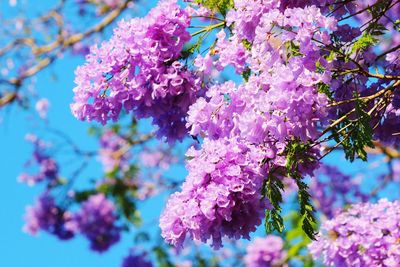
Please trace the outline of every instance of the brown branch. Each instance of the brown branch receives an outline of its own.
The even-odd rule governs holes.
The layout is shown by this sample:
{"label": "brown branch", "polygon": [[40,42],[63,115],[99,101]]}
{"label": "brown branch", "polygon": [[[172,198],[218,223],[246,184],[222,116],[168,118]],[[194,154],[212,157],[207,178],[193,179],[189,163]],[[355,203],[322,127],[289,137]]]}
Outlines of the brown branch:
{"label": "brown branch", "polygon": [[399,84],[400,86],[400,81],[399,81],[390,86],[372,95],[356,98],[349,99],[341,101],[334,102],[330,104],[327,105],[327,107],[332,107],[351,103],[356,101],[359,100],[363,101],[368,102],[381,96],[385,94],[390,91],[394,91]]}
{"label": "brown branch", "polygon": [[346,119],[354,112],[355,112],[355,108],[354,108],[348,112],[344,115],[338,119],[334,121],[321,133],[320,137],[321,137],[338,125]]}
{"label": "brown branch", "polygon": [[[0,56],[11,49],[15,44],[24,44],[32,47],[32,51],[35,56],[39,56],[53,52],[58,49],[63,51],[86,38],[96,33],[102,32],[106,27],[116,20],[119,16],[128,6],[133,0],[125,0],[124,2],[106,16],[106,17],[93,27],[83,33],[78,33],[64,38],[62,29],[63,23],[61,15],[54,11],[49,12],[51,16],[55,19],[57,24],[60,28],[57,39],[53,43],[38,47],[32,38],[25,38],[16,40],[0,50]],[[58,57],[55,55],[48,55],[43,58],[35,65],[31,67],[19,76],[10,78],[7,80],[0,81],[19,88],[24,80],[38,73],[53,62]],[[10,104],[16,99],[17,94],[16,92],[7,97],[5,95],[0,101],[0,107]]]}
{"label": "brown branch", "polygon": [[85,32],[81,33],[74,34],[68,37],[57,40],[52,43],[42,46],[32,52],[36,55],[41,55],[53,51],[61,45],[64,48],[71,46],[79,42],[95,33],[101,32],[106,27],[117,19],[122,12],[127,8],[129,4],[133,0],[125,0],[119,7],[115,9],[111,12],[99,23],[92,28]]}
{"label": "brown branch", "polygon": [[353,63],[357,65],[359,71],[365,75],[369,77],[381,79],[399,80],[400,80],[400,76],[396,76],[381,74],[374,74],[367,71],[362,67],[360,63],[355,60],[350,58],[350,59]]}
{"label": "brown branch", "polygon": [[[367,103],[372,100],[378,97],[383,95],[383,97],[367,112],[370,117],[376,111],[377,117],[379,114],[379,109],[381,106],[386,107],[389,102],[387,101],[391,96],[391,91],[395,89],[396,86],[400,85],[400,81],[398,81],[385,89],[378,92],[378,96],[370,96],[363,99],[365,103]],[[321,138],[327,133],[342,122],[349,118],[350,115],[355,112],[356,108],[354,108],[348,112],[344,115],[338,119],[334,121],[326,128],[324,130],[320,135],[318,139],[314,141],[312,147],[313,147],[319,144],[324,143],[334,138],[335,133],[333,133],[327,137],[317,141]],[[326,156],[336,149],[348,138],[350,134],[355,128],[353,128],[346,135],[343,139],[332,148],[328,149],[327,151],[320,159],[324,158]],[[349,127],[354,124],[355,120],[351,121],[336,132],[336,134],[343,131]]]}
{"label": "brown branch", "polygon": [[[48,19],[53,18],[56,22],[60,29],[59,30],[59,34],[64,24],[62,18],[62,17],[59,13],[59,12],[64,6],[66,0],[61,0],[59,5],[55,8],[51,10],[46,14],[34,20],[45,21],[50,20]],[[0,49],[0,56],[1,56],[12,49],[14,47],[18,45],[23,45],[30,46],[32,50],[38,49],[38,46],[33,38],[18,38],[12,41],[4,47]]]}
{"label": "brown branch", "polygon": [[399,49],[400,49],[400,45],[396,45],[398,46],[393,47],[390,49],[382,53],[376,57],[376,61],[377,60],[382,57],[386,55]]}
{"label": "brown branch", "polygon": [[37,49],[37,46],[34,39],[32,38],[18,38],[8,44],[2,48],[0,50],[0,56],[1,56],[8,52],[14,47],[18,45],[23,45],[30,46],[32,50],[35,49]]}
{"label": "brown branch", "polygon": [[334,146],[330,148],[320,157],[319,158],[318,160],[320,161],[325,157],[336,149],[345,141],[350,138],[351,133],[356,129],[355,128],[351,129],[347,134],[346,132],[346,136]]}
{"label": "brown branch", "polygon": [[143,144],[151,139],[155,136],[155,133],[150,133],[145,135],[144,135],[139,138],[134,140],[128,137],[129,138],[125,138],[125,139],[128,143],[122,147],[118,150],[112,153],[112,157],[115,159],[119,159],[126,153],[134,146]]}
{"label": "brown branch", "polygon": [[375,148],[368,148],[366,151],[371,154],[384,154],[388,159],[389,160],[395,158],[400,158],[400,153],[395,147],[387,146],[378,141],[373,141]]}
{"label": "brown branch", "polygon": [[17,93],[15,92],[10,92],[12,93],[8,93],[4,95],[4,96],[0,98],[0,108],[14,101],[17,97]]}
{"label": "brown branch", "polygon": [[384,177],[378,185],[371,191],[370,196],[371,197],[376,197],[379,193],[382,190],[391,182],[393,181],[394,175],[394,171],[393,166],[392,159],[389,159],[387,162],[389,169],[389,173],[386,175]]}
{"label": "brown branch", "polygon": [[338,20],[338,22],[348,19],[357,15],[364,12],[378,4],[379,4],[379,1],[377,1],[377,2],[370,6],[369,4],[367,7],[366,7],[354,13],[350,14],[347,16],[343,17]]}

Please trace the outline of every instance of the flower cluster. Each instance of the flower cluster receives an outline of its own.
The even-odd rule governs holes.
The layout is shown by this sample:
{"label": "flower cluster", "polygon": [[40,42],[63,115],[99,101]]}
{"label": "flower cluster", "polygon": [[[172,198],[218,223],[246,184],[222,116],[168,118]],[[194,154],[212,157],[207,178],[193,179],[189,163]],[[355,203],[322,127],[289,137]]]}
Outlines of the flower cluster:
{"label": "flower cluster", "polygon": [[137,198],[143,200],[155,195],[162,191],[162,189],[168,184],[168,180],[165,176],[166,171],[170,168],[170,166],[178,161],[177,157],[172,154],[172,150],[167,147],[165,147],[162,143],[158,143],[156,147],[152,148],[147,147],[142,150],[139,155],[140,161],[141,170],[139,172],[137,182],[138,189],[136,193],[137,193]]}
{"label": "flower cluster", "polygon": [[368,198],[367,195],[362,192],[360,187],[360,183],[350,177],[350,176],[343,173],[337,168],[329,165],[321,164],[311,181],[310,188],[310,192],[314,200],[319,211],[328,217],[332,217],[340,207],[342,207],[351,203],[355,203],[364,201]]}
{"label": "flower cluster", "polygon": [[[318,91],[318,84],[330,82],[329,64],[320,51],[319,44],[330,44],[329,33],[337,28],[335,19],[323,16],[318,8],[314,6],[303,8],[287,9],[283,12],[273,6],[254,10],[248,13],[258,17],[256,25],[246,23],[247,18],[239,10],[248,8],[240,0],[234,3],[241,3],[229,17],[234,24],[234,36],[225,41],[225,32],[219,32],[217,43],[233,53],[220,55],[219,59],[231,64],[240,72],[245,68],[244,61],[250,72],[247,82],[237,86],[232,82],[214,85],[189,108],[187,126],[191,135],[205,137],[202,148],[195,152],[191,150],[188,155],[195,158],[188,161],[187,167],[189,174],[181,192],[172,195],[162,216],[160,222],[164,237],[168,242],[180,247],[187,233],[194,239],[205,241],[210,238],[217,249],[220,245],[220,237],[225,235],[233,238],[246,237],[260,222],[266,203],[261,202],[261,184],[268,173],[278,177],[283,176],[279,173],[269,173],[278,170],[282,170],[286,168],[285,147],[294,140],[304,142],[317,139],[320,134],[318,127],[325,124],[328,113],[326,107],[328,100],[326,95]],[[240,53],[243,58],[239,65],[236,51],[243,49],[242,43],[246,41],[241,34],[253,32],[254,36],[245,36],[252,41],[250,50]],[[298,167],[302,175],[311,174],[318,165],[308,163]],[[232,198],[232,202],[222,201],[229,209],[222,213],[217,211],[225,207],[219,204],[218,199],[222,195]],[[247,165],[231,167],[230,157],[236,158],[239,151],[242,155],[238,158]],[[309,152],[311,157],[317,157],[319,152],[317,147]],[[197,58],[198,65],[202,66],[206,59]],[[246,217],[248,221],[247,225],[242,226],[242,221]],[[232,48],[235,44],[242,46],[237,50]],[[228,148],[235,157],[224,151]],[[228,168],[228,173],[219,168]],[[239,187],[240,193],[233,193]],[[237,212],[240,216],[231,216]],[[232,178],[238,182],[232,183]],[[229,189],[233,185],[236,189]]]}
{"label": "flower cluster", "polygon": [[258,151],[252,151],[246,146],[235,140],[218,140],[214,141],[206,139],[201,150],[189,149],[186,156],[190,158],[187,162],[188,176],[182,187],[182,191],[173,194],[168,201],[165,209],[160,218],[160,225],[163,237],[170,243],[181,248],[187,234],[195,240],[207,241],[212,238],[212,245],[216,248],[220,248],[222,237],[226,236],[237,239],[242,237],[249,238],[249,232],[256,231],[256,226],[260,224],[267,204],[266,200],[262,200],[261,194],[262,176],[258,167],[257,157]]}
{"label": "flower cluster", "polygon": [[72,215],[68,212],[63,210],[61,207],[57,206],[53,197],[47,193],[43,193],[38,199],[35,205],[27,207],[25,218],[27,224],[23,227],[25,231],[33,235],[37,234],[38,230],[42,230],[54,235],[63,240],[69,239],[74,236],[74,232],[68,229],[66,226],[72,219]]}
{"label": "flower cluster", "polygon": [[143,166],[147,168],[158,168],[162,170],[167,170],[170,166],[172,164],[177,162],[177,158],[173,155],[172,155],[170,150],[166,148],[162,147],[160,143],[157,149],[144,148],[140,153],[140,159]]}
{"label": "flower cluster", "polygon": [[[394,21],[398,20],[398,15],[400,11],[400,4],[396,3],[388,4],[384,2],[375,0],[368,0],[366,1],[350,1],[343,4],[333,4],[331,0],[326,2],[331,5],[332,14],[337,18],[343,20],[344,17],[351,17],[352,23],[340,25],[334,33],[335,47],[345,47],[363,40],[370,32],[374,32],[371,36],[378,42],[374,45],[366,46],[361,49],[357,50],[357,57],[353,58],[355,53],[349,53],[351,60],[338,59],[340,56],[334,61],[334,68],[339,70],[335,73],[340,73],[330,84],[331,89],[334,91],[333,98],[337,101],[345,100],[353,98],[355,92],[363,96],[371,95],[388,87],[390,79],[377,79],[372,81],[363,73],[346,73],[346,70],[361,68],[366,70],[374,68],[383,71],[384,75],[399,76],[400,72],[398,61],[399,61],[399,52],[394,49],[400,45],[400,33]],[[400,119],[400,111],[396,105],[395,100],[399,90],[394,90],[394,99],[390,102],[386,102],[386,106],[382,112],[375,112],[371,114],[372,120],[370,125],[374,125],[374,139],[386,144],[393,144],[398,141],[399,135],[395,134],[400,130],[399,125]],[[354,103],[349,103],[333,109],[332,110],[334,117],[348,112],[355,107]],[[375,16],[375,10],[384,10],[384,16]],[[372,30],[365,31],[364,26],[369,24],[372,20],[375,23],[368,25]],[[374,104],[376,105],[379,99],[370,102],[369,108],[372,108]]]}
{"label": "flower cluster", "polygon": [[235,35],[229,38],[229,40],[226,39],[226,34],[224,30],[221,30],[217,35],[216,33],[217,40],[215,48],[213,53],[218,54],[218,60],[215,61],[216,69],[221,72],[222,70],[229,65],[232,65],[238,74],[242,73],[245,69],[246,65],[246,61],[248,54],[248,52],[244,46],[239,38]]}
{"label": "flower cluster", "polygon": [[285,256],[284,247],[283,249],[284,244],[283,239],[277,236],[270,235],[264,238],[255,238],[252,243],[248,245],[246,254],[244,258],[244,262],[246,267],[258,267],[281,266],[283,260]]}
{"label": "flower cluster", "polygon": [[79,232],[88,238],[91,244],[91,248],[95,251],[102,252],[106,250],[112,245],[119,241],[121,228],[116,225],[117,217],[115,213],[115,208],[112,202],[106,199],[103,194],[92,195],[88,200],[82,203],[80,210],[75,213],[71,212],[57,204],[55,199],[46,191],[39,198],[34,206],[28,206],[25,217],[26,223],[24,230],[29,233],[34,235],[40,230],[47,232],[63,240],[69,239]]}
{"label": "flower cluster", "polygon": [[86,202],[82,203],[81,209],[73,216],[73,220],[68,224],[68,228],[80,232],[89,239],[91,248],[95,251],[102,252],[108,249],[112,245],[119,241],[121,228],[115,225],[117,218],[115,214],[115,208],[113,203],[106,199],[103,194],[98,194],[90,197]]}
{"label": "flower cluster", "polygon": [[151,267],[153,266],[152,263],[146,260],[146,256],[144,253],[137,255],[132,252],[134,251],[131,251],[128,256],[126,256],[123,260],[121,267]]}
{"label": "flower cluster", "polygon": [[[326,109],[327,99],[324,94],[318,93],[317,84],[322,83],[328,83],[330,79],[330,71],[317,71],[317,64],[328,68],[328,64],[320,53],[317,45],[311,38],[330,44],[328,32],[319,29],[335,29],[335,23],[334,19],[323,17],[316,7],[309,7],[303,10],[295,9],[289,9],[282,13],[277,10],[273,10],[263,15],[258,26],[255,30],[256,34],[247,61],[252,72],[248,83],[240,85],[238,89],[230,82],[210,88],[205,98],[199,98],[195,104],[190,107],[188,119],[188,126],[191,130],[192,136],[202,132],[213,138],[222,137],[218,131],[223,131],[222,135],[240,135],[244,138],[261,143],[269,136],[280,141],[293,137],[306,141],[317,137],[317,125],[323,123],[327,115]],[[302,25],[301,29],[297,33],[292,31],[278,34],[273,29],[274,27],[287,28],[297,28]],[[284,89],[286,94],[281,94]]]}
{"label": "flower cluster", "polygon": [[[398,141],[400,129],[400,94],[398,88],[396,88],[392,100],[386,108],[379,125],[375,133],[375,135],[377,138],[385,143],[394,144]],[[385,68],[386,72],[390,75],[400,75],[400,50],[399,50],[386,54],[386,64]],[[400,45],[400,33],[397,44]]]}
{"label": "flower cluster", "polygon": [[397,266],[400,261],[400,202],[390,202],[385,199],[381,199],[378,203],[374,204],[368,203],[363,203],[354,205],[349,209],[342,212],[330,220],[323,222],[321,229],[321,233],[317,239],[309,245],[309,249],[314,258],[316,259],[322,255],[323,263],[329,266]]}
{"label": "flower cluster", "polygon": [[103,133],[100,139],[99,159],[103,165],[104,171],[107,172],[111,172],[117,169],[123,171],[127,171],[129,168],[129,161],[132,155],[129,151],[130,146],[127,140],[126,140],[112,130],[108,129],[103,132]]}
{"label": "flower cluster", "polygon": [[39,172],[33,175],[26,173],[22,173],[18,178],[19,181],[27,183],[29,185],[33,185],[40,182],[46,181],[50,184],[54,184],[58,177],[59,168],[57,163],[52,157],[48,156],[46,152],[47,144],[33,135],[27,135],[26,139],[34,145],[34,151],[31,160],[26,163],[27,167],[33,164],[39,164]]}
{"label": "flower cluster", "polygon": [[334,0],[281,0],[279,6],[279,10],[284,10],[288,8],[305,8],[303,7],[314,5],[321,9],[324,14],[330,14],[334,16],[339,19],[349,14],[355,13],[355,12],[360,10],[361,2],[365,1],[354,1],[338,2]]}
{"label": "flower cluster", "polygon": [[183,45],[190,40],[190,34],[186,30],[190,22],[189,14],[177,5],[174,0],[164,0],[145,17],[140,19],[136,18],[129,21],[120,21],[111,39],[107,42],[103,42],[100,47],[93,46],[85,64],[77,68],[75,81],[77,85],[74,89],[74,102],[71,106],[73,114],[81,120],[95,120],[104,124],[109,120],[117,120],[122,109],[128,112],[132,112],[139,118],[153,118],[153,124],[159,127],[157,137],[166,137],[169,142],[182,139],[186,133],[185,124],[185,117],[189,106],[193,103],[200,88],[199,79],[179,61]]}
{"label": "flower cluster", "polygon": [[279,1],[270,0],[266,1],[262,0],[234,0],[235,8],[229,11],[226,18],[228,26],[234,24],[234,28],[233,33],[241,39],[245,39],[251,43],[254,39],[255,35],[255,31],[259,24],[260,20],[263,15],[271,10],[279,7]]}

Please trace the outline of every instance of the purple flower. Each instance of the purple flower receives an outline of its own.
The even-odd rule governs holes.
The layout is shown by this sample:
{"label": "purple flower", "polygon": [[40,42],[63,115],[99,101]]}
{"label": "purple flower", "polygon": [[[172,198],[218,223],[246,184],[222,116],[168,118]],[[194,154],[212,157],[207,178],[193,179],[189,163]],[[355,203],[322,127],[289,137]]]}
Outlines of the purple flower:
{"label": "purple flower", "polygon": [[278,236],[269,235],[268,237],[262,238],[257,237],[249,244],[247,248],[247,252],[244,258],[244,262],[246,267],[264,267],[281,266],[286,254],[283,247],[284,243],[282,239]]}
{"label": "purple flower", "polygon": [[151,267],[153,266],[151,262],[146,259],[146,254],[142,253],[137,255],[133,253],[133,250],[131,250],[128,256],[126,256],[123,260],[121,267]]}
{"label": "purple flower", "polygon": [[269,1],[259,0],[235,0],[235,8],[229,11],[227,15],[227,21],[228,25],[235,24],[234,33],[243,39],[246,39],[251,42],[254,40],[255,30],[259,24],[261,16],[265,13],[275,8],[279,8],[279,1],[267,0]]}
{"label": "purple flower", "polygon": [[309,245],[309,250],[315,259],[322,257],[323,263],[329,266],[397,266],[400,261],[400,201],[390,202],[386,199],[381,199],[377,204],[366,203],[355,204],[347,210],[343,211],[332,219],[322,223],[321,232],[316,240]]}
{"label": "purple flower", "polygon": [[107,128],[103,133],[100,139],[99,159],[103,165],[104,172],[111,172],[117,169],[123,171],[127,171],[129,168],[129,161],[132,155],[129,151],[130,146],[127,140],[122,137],[113,131]]}
{"label": "purple flower", "polygon": [[336,167],[322,164],[315,172],[315,177],[312,178],[310,188],[310,192],[313,198],[316,202],[316,206],[320,212],[321,212],[329,218],[333,216],[339,208],[352,203],[363,201],[369,198],[361,191],[360,184],[358,183],[349,176],[344,174]]}
{"label": "purple flower", "polygon": [[61,207],[57,206],[53,197],[46,192],[39,197],[34,206],[27,207],[25,216],[26,224],[24,227],[25,231],[33,235],[37,234],[39,230],[45,231],[51,234],[55,235],[62,240],[66,240],[71,238],[74,236],[74,232],[69,229],[65,226],[71,221],[71,215],[68,211],[64,211]]}
{"label": "purple flower", "polygon": [[107,250],[112,245],[119,241],[121,228],[116,225],[117,217],[115,213],[115,208],[112,202],[106,199],[103,194],[98,194],[92,196],[82,204],[81,208],[74,216],[74,221],[68,226],[72,229],[78,229],[91,242],[90,246],[94,251],[103,252]]}
{"label": "purple flower", "polygon": [[226,33],[222,29],[216,36],[218,41],[217,42],[214,52],[220,56],[216,62],[216,67],[219,71],[223,70],[226,66],[231,65],[233,66],[238,74],[242,73],[245,70],[246,60],[248,56],[248,52],[244,46],[239,38],[235,35],[229,38],[229,40],[226,39]]}
{"label": "purple flower", "polygon": [[150,11],[144,19],[133,19],[129,21],[120,21],[111,39],[107,42],[103,42],[100,47],[92,46],[90,54],[86,57],[87,63],[76,70],[74,103],[70,106],[74,116],[82,120],[95,120],[104,124],[109,120],[117,120],[122,109],[128,112],[132,112],[138,118],[153,118],[153,124],[159,127],[157,134],[159,138],[165,137],[170,142],[182,139],[186,133],[185,122],[186,113],[189,107],[195,100],[200,89],[200,80],[180,62],[178,61],[184,44],[190,40],[190,33],[185,29],[189,26],[190,20],[189,15],[172,0],[160,1],[158,6]]}
{"label": "purple flower", "polygon": [[181,248],[187,235],[196,240],[206,241],[211,239],[213,248],[218,248],[222,246],[221,239],[225,236],[237,239],[242,237],[249,238],[249,233],[256,230],[256,226],[260,224],[268,202],[261,199],[261,193],[262,177],[258,166],[252,159],[250,155],[255,152],[245,145],[233,140],[223,140],[211,141],[206,139],[201,150],[190,149],[187,154],[187,166],[189,174],[180,192],[173,194],[168,201],[165,209],[160,218],[160,224],[162,235],[168,243]]}
{"label": "purple flower", "polygon": [[[302,9],[288,9],[283,12],[275,8],[273,2],[253,10],[251,4],[256,1],[235,1],[236,8],[249,13],[242,18],[240,12],[230,14],[237,16],[233,29],[235,36],[226,40],[224,31],[219,32],[216,47],[221,46],[222,51],[218,60],[224,63],[219,67],[226,67],[225,63],[234,65],[237,71],[241,72],[246,64],[251,72],[248,81],[238,86],[231,82],[214,85],[188,109],[187,126],[191,135],[205,138],[200,150],[191,150],[186,154],[189,158],[187,168],[189,173],[182,187],[182,191],[172,195],[160,219],[162,235],[168,243],[181,247],[187,235],[196,240],[206,241],[210,239],[215,248],[221,247],[221,237],[244,238],[259,225],[267,204],[261,195],[261,186],[264,179],[270,174],[283,179],[278,170],[286,168],[285,147],[293,140],[307,141],[319,138],[321,125],[325,125],[328,115],[326,107],[328,100],[326,95],[318,92],[318,84],[330,82],[329,66],[319,48],[320,42],[330,43],[329,32],[335,29],[336,20],[323,16],[319,9],[313,6]],[[306,162],[297,168],[302,175],[312,174],[319,164]],[[299,47],[299,54],[289,53],[282,48],[289,42]],[[245,33],[252,43],[250,51],[244,50],[242,43]],[[317,157],[320,153],[317,146],[309,152],[309,156]],[[247,19],[256,21],[256,25],[241,23],[240,19]],[[272,31],[277,26],[283,28],[293,28],[293,31]],[[326,71],[316,71],[317,62],[326,67]],[[240,27],[248,27],[252,29],[248,32]]]}
{"label": "purple flower", "polygon": [[58,176],[59,168],[57,162],[46,153],[47,144],[33,135],[27,135],[26,139],[30,142],[32,142],[34,146],[34,151],[31,160],[26,163],[27,167],[33,164],[39,164],[39,172],[33,175],[26,173],[22,173],[18,178],[19,182],[24,182],[31,186],[36,184],[40,182],[47,181],[52,185],[56,183]]}

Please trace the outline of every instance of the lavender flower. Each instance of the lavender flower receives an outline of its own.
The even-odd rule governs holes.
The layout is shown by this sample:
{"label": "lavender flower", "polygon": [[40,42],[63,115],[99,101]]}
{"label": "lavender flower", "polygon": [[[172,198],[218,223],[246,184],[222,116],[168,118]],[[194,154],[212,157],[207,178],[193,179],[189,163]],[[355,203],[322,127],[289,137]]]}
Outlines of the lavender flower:
{"label": "lavender flower", "polygon": [[316,202],[317,209],[329,218],[331,218],[340,208],[349,204],[367,200],[368,196],[361,191],[360,184],[349,176],[344,174],[336,167],[323,164],[321,164],[311,181],[310,192]]}
{"label": "lavender flower", "polygon": [[129,151],[130,146],[128,142],[122,137],[113,131],[109,129],[105,130],[100,139],[99,159],[103,165],[104,172],[111,172],[117,169],[123,172],[129,170],[129,161],[132,155]]}
{"label": "lavender flower", "polygon": [[26,166],[29,166],[33,164],[39,164],[39,172],[33,175],[26,173],[22,173],[18,178],[19,182],[24,182],[31,186],[36,184],[40,182],[47,181],[52,185],[56,183],[58,176],[59,168],[57,162],[46,153],[47,144],[33,135],[27,135],[26,138],[29,142],[33,143],[34,147],[34,151],[31,160],[26,163]]}
{"label": "lavender flower", "polygon": [[315,260],[322,255],[323,263],[329,266],[397,266],[400,261],[400,201],[390,202],[386,199],[382,199],[377,204],[366,203],[355,204],[347,210],[343,211],[332,219],[324,222],[321,227],[321,232],[317,239],[309,245],[309,249]]}
{"label": "lavender flower", "polygon": [[186,236],[190,235],[193,239],[205,242],[211,238],[214,249],[222,246],[221,238],[225,236],[237,239],[242,237],[249,238],[249,233],[256,230],[256,226],[260,224],[267,204],[266,200],[261,200],[261,193],[262,177],[259,172],[260,170],[251,157],[252,153],[256,154],[256,151],[252,151],[246,146],[234,140],[225,140],[211,141],[206,139],[201,150],[190,149],[186,155],[190,158],[187,163],[189,173],[181,191],[172,195],[168,201],[165,209],[160,218],[160,224],[162,235],[168,243],[181,248]]}
{"label": "lavender flower", "polygon": [[[239,73],[245,64],[250,68],[251,74],[247,82],[237,87],[233,82],[214,85],[188,109],[187,127],[191,135],[205,137],[201,150],[190,150],[187,155],[191,158],[187,163],[188,175],[181,191],[172,195],[160,220],[162,236],[170,243],[180,248],[187,235],[204,242],[211,238],[213,247],[217,248],[221,247],[221,237],[226,236],[233,238],[245,237],[259,225],[267,204],[261,195],[261,184],[269,172],[286,168],[286,160],[283,153],[289,141],[295,139],[305,142],[317,138],[320,134],[318,126],[325,124],[328,113],[326,107],[328,100],[326,95],[319,93],[316,85],[330,81],[330,71],[316,71],[317,62],[328,68],[328,64],[319,50],[319,43],[330,43],[329,32],[336,28],[336,20],[322,15],[319,9],[314,6],[301,9],[288,9],[283,12],[275,8],[270,7],[254,10],[259,17],[258,24],[253,26],[254,35],[246,36],[252,40],[251,51],[240,53],[244,58],[235,58],[236,50],[227,46],[243,43],[238,30],[236,37],[225,40],[225,32],[220,32],[218,41],[224,49],[231,49],[219,58],[226,63],[234,65]],[[283,44],[290,42],[299,47],[300,55],[287,55],[287,51],[282,51]],[[318,165],[306,163],[298,167],[301,175],[312,174]],[[235,23],[234,27],[247,27],[245,23],[240,24],[241,14],[237,12],[230,17]],[[271,30],[276,27],[299,29],[288,33],[284,31],[276,33]],[[309,152],[311,156],[319,156],[318,146]],[[273,34],[277,40],[268,40]],[[311,38],[316,38],[320,42],[314,42]],[[279,172],[272,174],[280,178]],[[242,35],[247,31],[242,29]]]}
{"label": "lavender flower", "polygon": [[166,137],[168,141],[181,140],[186,133],[185,122],[186,113],[189,107],[195,100],[200,87],[199,81],[195,75],[184,67],[182,63],[178,61],[184,44],[190,40],[190,34],[186,30],[190,22],[189,15],[172,0],[164,0],[143,19],[133,19],[129,21],[120,21],[111,39],[107,42],[102,43],[100,48],[93,46],[90,53],[87,57],[87,63],[77,68],[75,82],[78,86],[74,88],[75,98],[71,108],[74,116],[82,120],[96,120],[104,124],[111,119],[116,121],[122,109],[128,112],[132,112],[139,118],[153,117],[153,124],[159,127],[157,134],[159,138]]}
{"label": "lavender flower", "polygon": [[284,244],[283,240],[278,236],[269,235],[268,237],[262,238],[257,237],[249,244],[247,248],[247,252],[244,258],[244,262],[246,267],[263,267],[282,266],[282,262],[285,257],[285,253],[283,248]]}
{"label": "lavender flower", "polygon": [[25,216],[26,224],[23,230],[33,235],[37,234],[39,230],[45,231],[51,234],[55,235],[62,240],[66,240],[71,238],[74,236],[74,232],[69,229],[67,229],[66,224],[71,221],[72,216],[68,211],[64,211],[61,207],[57,206],[53,197],[46,192],[39,197],[34,206],[27,207]]}
{"label": "lavender flower", "polygon": [[121,267],[151,267],[153,266],[151,262],[146,259],[146,254],[143,253],[138,255],[134,254],[132,250],[127,257],[126,255],[126,257],[123,260]]}
{"label": "lavender flower", "polygon": [[90,197],[87,201],[82,204],[81,209],[74,216],[74,222],[69,225],[70,228],[77,229],[85,236],[89,239],[91,249],[100,252],[106,251],[112,245],[119,241],[121,228],[115,225],[117,218],[113,203],[106,199],[103,194],[98,194]]}

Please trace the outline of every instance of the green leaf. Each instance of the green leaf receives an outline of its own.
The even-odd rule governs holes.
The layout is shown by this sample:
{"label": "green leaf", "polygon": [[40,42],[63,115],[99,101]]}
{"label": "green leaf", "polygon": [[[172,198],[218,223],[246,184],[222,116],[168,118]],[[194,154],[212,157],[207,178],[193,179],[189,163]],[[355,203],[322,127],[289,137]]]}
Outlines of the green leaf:
{"label": "green leaf", "polygon": [[388,30],[384,25],[377,22],[373,23],[372,23],[367,27],[366,31],[372,35],[377,36],[385,34],[385,31],[389,31]]}
{"label": "green leaf", "polygon": [[195,3],[200,4],[210,9],[211,10],[220,12],[223,16],[225,16],[228,10],[233,8],[234,6],[234,1],[232,0],[196,0]]}
{"label": "green leaf", "polygon": [[121,129],[121,125],[117,124],[113,124],[111,127],[111,129],[114,133],[118,134],[119,133]]}
{"label": "green leaf", "polygon": [[243,72],[242,75],[243,79],[247,82],[248,81],[251,74],[251,70],[250,68],[246,68]]}
{"label": "green leaf", "polygon": [[162,267],[174,267],[174,265],[170,262],[168,254],[163,247],[159,246],[157,246],[153,248],[154,255],[156,256],[156,257],[158,264],[157,266]]}
{"label": "green leaf", "polygon": [[318,92],[326,95],[330,100],[334,100],[333,96],[333,92],[330,89],[329,85],[328,85],[324,83],[321,82],[317,84],[317,88]]}
{"label": "green leaf", "polygon": [[150,240],[150,237],[148,233],[144,232],[139,232],[139,233],[135,235],[134,240],[135,243],[141,243],[146,242]]}
{"label": "green leaf", "polygon": [[267,233],[270,233],[276,230],[279,232],[283,232],[284,228],[283,217],[282,219],[281,213],[282,209],[281,209],[280,205],[282,201],[282,192],[284,188],[284,185],[281,180],[273,175],[273,171],[271,171],[268,178],[264,182],[262,189],[262,193],[263,197],[267,197],[272,205],[272,210],[266,210],[265,217],[265,228]]}
{"label": "green leaf", "polygon": [[400,32],[400,19],[397,19],[394,23],[394,27],[396,30],[396,31]]}
{"label": "green leaf", "polygon": [[200,48],[203,42],[205,37],[204,35],[200,35],[200,37],[198,37],[195,43],[191,44],[185,44],[183,49],[181,52],[181,59],[185,59],[190,57],[193,53],[198,52],[200,52]]}
{"label": "green leaf", "polygon": [[336,55],[336,53],[334,51],[330,51],[330,53],[326,58],[327,61],[333,61],[335,59]]}
{"label": "green leaf", "polygon": [[354,44],[352,47],[351,54],[352,54],[362,49],[368,48],[370,46],[377,44],[379,40],[373,36],[374,35],[368,33],[364,33]]}
{"label": "green leaf", "polygon": [[310,239],[315,240],[316,230],[315,232],[316,220],[314,214],[315,210],[311,203],[311,197],[308,191],[308,187],[307,184],[302,181],[301,182],[301,178],[296,178],[296,182],[298,187],[298,199],[300,206],[300,213],[302,216],[301,220],[302,222],[302,229],[303,229],[305,233]]}
{"label": "green leaf", "polygon": [[246,39],[243,39],[242,42],[243,46],[249,51],[250,51],[252,47],[252,43]]}
{"label": "green leaf", "polygon": [[354,98],[357,98],[355,102],[355,112],[356,118],[351,120],[347,119],[342,122],[341,124],[337,125],[333,131],[333,137],[336,142],[341,144],[344,150],[346,159],[352,162],[357,157],[365,161],[367,160],[367,154],[365,150],[366,147],[374,147],[373,140],[373,129],[371,125],[371,119],[370,115],[366,112],[367,106],[362,100],[358,99],[358,95],[354,93]]}
{"label": "green leaf", "polygon": [[373,18],[377,18],[381,17],[391,4],[393,2],[389,1],[377,1],[375,4],[368,6],[367,11],[371,14]]}
{"label": "green leaf", "polygon": [[304,56],[305,55],[300,52],[300,46],[296,44],[292,41],[289,41],[285,42],[285,45],[287,56],[288,59],[292,57],[300,56]]}
{"label": "green leaf", "polygon": [[301,222],[302,228],[307,236],[311,239],[315,239],[315,223],[316,221],[314,215],[315,210],[311,203],[311,197],[308,191],[308,185],[302,181],[303,178],[299,169],[300,165],[305,165],[314,164],[316,161],[316,157],[309,152],[311,148],[308,143],[303,143],[299,140],[294,139],[288,143],[285,150],[286,162],[286,168],[289,176],[290,176],[295,180],[298,187],[298,200],[300,207]]}
{"label": "green leaf", "polygon": [[290,221],[290,229],[286,232],[284,237],[285,243],[285,248],[287,251],[286,259],[294,259],[302,262],[304,264],[301,266],[313,266],[311,256],[308,252],[307,246],[311,241],[305,233],[302,228],[302,214],[293,211],[286,216],[285,215],[285,220]]}
{"label": "green leaf", "polygon": [[93,126],[89,127],[87,131],[89,136],[99,136],[101,133],[101,129],[98,127]]}
{"label": "green leaf", "polygon": [[95,190],[85,190],[81,191],[76,191],[74,194],[74,199],[79,203],[85,201],[92,195],[96,194],[98,192]]}

